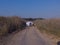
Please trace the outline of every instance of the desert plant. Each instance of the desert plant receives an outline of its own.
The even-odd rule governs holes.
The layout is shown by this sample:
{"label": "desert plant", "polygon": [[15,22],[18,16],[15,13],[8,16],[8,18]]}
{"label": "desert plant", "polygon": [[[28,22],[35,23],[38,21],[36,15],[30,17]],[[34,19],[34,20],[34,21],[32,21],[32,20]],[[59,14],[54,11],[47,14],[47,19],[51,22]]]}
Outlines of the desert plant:
{"label": "desert plant", "polygon": [[18,30],[22,30],[25,26],[25,21],[19,17],[15,16],[11,17],[2,17],[1,15],[0,20],[0,35],[4,35],[8,33],[11,33]]}
{"label": "desert plant", "polygon": [[49,20],[45,19],[47,20],[39,20],[35,21],[35,24],[39,30],[43,32],[44,31],[46,31],[48,33],[53,34],[60,37],[60,19],[47,19]]}

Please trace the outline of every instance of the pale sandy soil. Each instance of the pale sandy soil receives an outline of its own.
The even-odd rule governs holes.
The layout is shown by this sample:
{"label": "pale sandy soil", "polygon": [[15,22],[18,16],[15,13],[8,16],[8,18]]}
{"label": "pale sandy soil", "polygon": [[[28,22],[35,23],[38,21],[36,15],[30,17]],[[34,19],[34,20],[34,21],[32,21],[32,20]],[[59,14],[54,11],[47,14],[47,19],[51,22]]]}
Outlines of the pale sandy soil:
{"label": "pale sandy soil", "polygon": [[9,36],[4,38],[2,42],[0,39],[0,45],[56,45],[56,43],[51,40],[46,34],[42,33],[35,27],[28,27],[22,31],[17,32],[19,33],[14,34],[14,33]]}
{"label": "pale sandy soil", "polygon": [[54,43],[54,45],[57,45],[57,41],[58,43],[60,41],[60,37],[58,37],[52,34],[49,34],[45,32],[43,32],[42,35],[46,37],[48,38],[46,39],[52,40],[50,41]]}

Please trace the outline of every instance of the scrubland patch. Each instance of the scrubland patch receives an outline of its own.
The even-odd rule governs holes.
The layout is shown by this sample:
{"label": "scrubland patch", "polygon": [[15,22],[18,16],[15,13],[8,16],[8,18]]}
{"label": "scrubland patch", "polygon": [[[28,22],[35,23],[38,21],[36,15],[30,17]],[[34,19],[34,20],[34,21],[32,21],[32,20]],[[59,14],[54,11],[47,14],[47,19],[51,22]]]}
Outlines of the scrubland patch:
{"label": "scrubland patch", "polygon": [[0,16],[0,36],[5,35],[9,33],[11,33],[18,30],[21,31],[25,26],[25,21],[21,18],[16,16],[10,17],[6,17]]}
{"label": "scrubland patch", "polygon": [[54,36],[60,37],[60,19],[46,19],[44,20],[37,20],[34,22],[36,27],[42,32],[47,32],[45,33],[56,35]]}
{"label": "scrubland patch", "polygon": [[60,37],[60,19],[47,19],[49,20],[46,19],[44,20],[36,20],[35,22],[35,26],[37,26],[37,28],[41,31],[46,31],[48,33],[54,34],[55,35],[59,37]]}
{"label": "scrubland patch", "polygon": [[60,19],[45,19],[43,20],[38,20],[34,21],[35,25],[40,31],[42,33],[47,37],[51,39],[49,40],[51,40],[55,43],[58,43],[56,42],[60,41]]}

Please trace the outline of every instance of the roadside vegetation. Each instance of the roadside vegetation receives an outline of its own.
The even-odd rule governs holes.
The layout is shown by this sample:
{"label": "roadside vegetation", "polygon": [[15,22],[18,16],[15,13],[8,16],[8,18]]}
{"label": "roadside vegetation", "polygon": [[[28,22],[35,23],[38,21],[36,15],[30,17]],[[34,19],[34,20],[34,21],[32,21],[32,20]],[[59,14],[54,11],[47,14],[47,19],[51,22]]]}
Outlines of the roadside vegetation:
{"label": "roadside vegetation", "polygon": [[37,20],[34,22],[36,27],[42,32],[46,31],[44,32],[52,34],[58,37],[60,37],[60,19],[45,19],[43,20]]}
{"label": "roadside vegetation", "polygon": [[16,16],[10,17],[6,17],[0,16],[0,36],[6,35],[11,33],[15,31],[20,31],[25,28],[26,24],[25,26],[25,20],[24,20],[21,18]]}

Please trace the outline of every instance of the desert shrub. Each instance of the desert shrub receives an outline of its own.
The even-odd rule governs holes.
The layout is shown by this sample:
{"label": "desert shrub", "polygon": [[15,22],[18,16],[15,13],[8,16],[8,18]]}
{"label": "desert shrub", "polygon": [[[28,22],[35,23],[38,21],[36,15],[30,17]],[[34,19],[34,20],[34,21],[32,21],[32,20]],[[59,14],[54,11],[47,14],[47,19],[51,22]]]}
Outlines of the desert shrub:
{"label": "desert shrub", "polygon": [[8,33],[11,33],[18,30],[22,30],[25,26],[25,21],[19,17],[15,16],[11,17],[0,17],[0,35],[4,35]]}
{"label": "desert shrub", "polygon": [[47,20],[39,20],[35,21],[35,27],[36,25],[38,29],[43,32],[43,31],[47,31],[45,32],[50,33],[60,37],[60,19],[47,19],[49,20],[45,19]]}
{"label": "desert shrub", "polygon": [[0,27],[0,36],[3,35],[7,34],[8,30],[7,25],[2,25],[4,26]]}
{"label": "desert shrub", "polygon": [[[24,24],[26,22],[23,19],[20,18],[15,16],[15,17],[11,17],[9,20],[10,22],[9,32],[12,32],[15,31],[19,29],[22,30],[25,27],[25,24]],[[24,26],[23,25],[24,25]]]}

